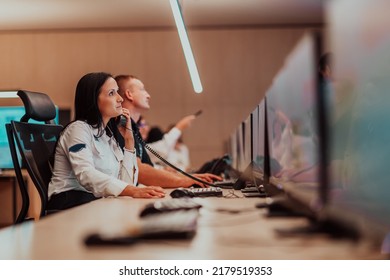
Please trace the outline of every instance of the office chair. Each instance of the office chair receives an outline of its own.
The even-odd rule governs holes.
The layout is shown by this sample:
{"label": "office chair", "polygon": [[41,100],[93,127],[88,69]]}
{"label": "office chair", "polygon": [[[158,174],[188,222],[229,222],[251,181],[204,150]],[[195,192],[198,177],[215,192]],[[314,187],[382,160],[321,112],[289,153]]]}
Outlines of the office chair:
{"label": "office chair", "polygon": [[[47,215],[46,208],[48,197],[48,185],[51,179],[55,148],[57,140],[63,128],[61,125],[55,125],[53,120],[56,115],[55,107],[50,97],[45,94],[20,90],[17,93],[24,103],[26,114],[22,117],[20,121],[11,121],[11,123],[6,125],[7,134],[12,158],[22,197],[22,207],[15,223],[19,223],[25,220],[29,206],[29,198],[26,184],[23,178],[17,153],[21,154],[22,162],[26,168],[30,177],[38,191],[41,201],[41,206],[40,217]],[[29,119],[45,122],[44,124],[40,124],[28,123]]]}

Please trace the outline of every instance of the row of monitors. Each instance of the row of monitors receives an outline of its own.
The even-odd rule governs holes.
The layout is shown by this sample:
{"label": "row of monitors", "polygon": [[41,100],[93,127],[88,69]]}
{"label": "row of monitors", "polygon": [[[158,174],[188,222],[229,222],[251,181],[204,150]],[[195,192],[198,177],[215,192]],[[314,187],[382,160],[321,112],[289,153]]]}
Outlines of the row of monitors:
{"label": "row of monitors", "polygon": [[[347,0],[340,3],[335,3],[329,6],[330,35],[332,43],[333,62],[331,66],[333,75],[332,79],[320,81],[318,75],[318,65],[321,44],[317,35],[307,34],[301,39],[285,61],[284,65],[275,77],[271,86],[267,91],[264,99],[230,137],[230,149],[233,167],[242,173],[251,162],[261,169],[268,187],[283,191],[289,199],[318,221],[329,220],[342,227],[349,227],[351,231],[380,242],[388,240],[390,229],[390,174],[389,170],[390,156],[390,31],[390,19],[384,16],[382,21],[370,20],[363,21],[354,15],[345,16],[348,9],[352,9],[367,18],[375,19],[376,15],[384,12],[385,1],[375,0],[382,5],[375,6],[362,0],[358,1]],[[387,247],[385,253],[390,253]]]}
{"label": "row of monitors", "polygon": [[[10,151],[5,125],[6,124],[11,122],[11,120],[18,121],[24,116],[25,112],[24,106],[0,106],[0,170],[10,169],[14,168]],[[71,117],[71,113],[69,109],[60,109],[56,106],[56,117],[54,120],[55,124],[60,124],[64,126],[70,122]],[[35,123],[42,123],[42,122],[31,120],[28,122]]]}
{"label": "row of monitors", "polygon": [[263,171],[267,169],[269,178],[283,180],[285,189],[286,182],[319,182],[320,178],[316,171],[321,160],[319,148],[320,141],[319,118],[319,96],[317,96],[317,81],[316,62],[318,40],[315,35],[307,34],[298,44],[288,57],[283,68],[277,74],[272,85],[267,91],[264,99],[242,123],[231,136],[230,145],[232,160],[232,166],[242,173],[249,164],[253,163]]}

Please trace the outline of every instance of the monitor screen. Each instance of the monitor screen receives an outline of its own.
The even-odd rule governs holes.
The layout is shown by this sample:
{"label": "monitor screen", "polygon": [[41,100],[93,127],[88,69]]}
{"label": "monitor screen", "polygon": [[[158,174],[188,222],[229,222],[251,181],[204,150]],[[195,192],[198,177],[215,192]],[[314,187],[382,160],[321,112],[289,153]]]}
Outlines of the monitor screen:
{"label": "monitor screen", "polygon": [[265,152],[265,136],[266,138],[265,129],[265,103],[264,98],[256,108],[255,108],[251,114],[252,122],[252,154],[251,158],[252,164],[252,173],[255,180],[256,178],[256,185],[264,185],[268,183],[268,176],[265,165],[266,161]]}
{"label": "monitor screen", "polygon": [[242,124],[240,123],[239,125],[234,131],[231,135],[230,140],[230,154],[232,161],[232,168],[238,172],[241,168],[242,163],[244,158],[243,153],[244,155],[243,148],[244,150],[243,141]]}
{"label": "monitor screen", "polygon": [[[11,120],[19,121],[25,113],[25,108],[22,106],[11,106],[9,107],[0,107],[0,169],[10,169],[14,168],[10,152],[7,135],[5,127],[5,124],[10,123]],[[56,114],[55,123],[58,124],[58,107],[56,107]],[[28,122],[35,123],[42,123],[42,122],[31,120]]]}
{"label": "monitor screen", "polygon": [[239,172],[243,172],[245,169],[246,168],[245,164],[245,160],[244,141],[244,122],[240,123],[236,130],[236,134],[237,154],[237,169]]}
{"label": "monitor screen", "polygon": [[231,158],[232,164],[231,162],[232,169],[233,167],[236,171],[237,169],[238,160],[237,157],[237,142],[236,131],[234,131],[231,135],[229,139],[229,154]]}
{"label": "monitor screen", "polygon": [[239,124],[235,131],[231,136],[230,140],[232,161],[232,167],[241,174],[248,168],[252,161],[252,152],[253,148],[252,139],[252,114],[250,114],[244,121]]}
{"label": "monitor screen", "polygon": [[242,125],[243,129],[243,150],[244,148],[243,160],[242,165],[243,171],[251,164],[252,158],[252,114],[249,114],[249,115],[244,121]]}
{"label": "monitor screen", "polygon": [[[331,43],[331,50],[333,54],[333,78],[330,82],[329,93],[332,102],[329,106],[330,119],[329,123],[330,139],[330,182],[329,211],[335,218],[341,218],[354,224],[364,233],[371,234],[377,234],[380,238],[390,231],[390,176],[389,167],[390,151],[389,147],[390,139],[390,34],[390,19],[388,15],[389,2],[385,0],[364,1],[360,0],[346,0],[332,3],[329,9]],[[352,8],[354,12],[350,14]],[[378,231],[373,230],[378,227]]]}
{"label": "monitor screen", "polygon": [[265,103],[263,99],[252,113],[252,161],[259,170],[264,174],[264,168],[265,146]]}
{"label": "monitor screen", "polygon": [[321,203],[320,194],[320,156],[318,119],[317,78],[317,40],[313,34],[306,34],[298,43],[286,59],[284,65],[275,78],[271,87],[266,93],[267,101],[267,120],[271,183],[282,189],[312,208],[319,208]]}

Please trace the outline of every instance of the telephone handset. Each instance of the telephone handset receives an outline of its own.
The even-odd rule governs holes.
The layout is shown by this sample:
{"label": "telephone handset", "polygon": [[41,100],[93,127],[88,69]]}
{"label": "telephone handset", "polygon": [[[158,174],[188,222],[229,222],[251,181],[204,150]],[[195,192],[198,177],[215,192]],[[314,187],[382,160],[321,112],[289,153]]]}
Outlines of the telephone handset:
{"label": "telephone handset", "polygon": [[122,125],[120,126],[126,127],[127,121],[127,119],[124,115],[120,115],[117,120],[117,124]]}
{"label": "telephone handset", "polygon": [[141,143],[143,143],[143,144],[148,151],[149,151],[160,160],[170,167],[182,174],[192,179],[205,185],[207,185],[215,187],[220,187],[216,185],[215,184],[204,181],[184,171],[172,164],[164,158],[154,150],[147,144],[143,141],[142,137],[136,132],[134,134]]}

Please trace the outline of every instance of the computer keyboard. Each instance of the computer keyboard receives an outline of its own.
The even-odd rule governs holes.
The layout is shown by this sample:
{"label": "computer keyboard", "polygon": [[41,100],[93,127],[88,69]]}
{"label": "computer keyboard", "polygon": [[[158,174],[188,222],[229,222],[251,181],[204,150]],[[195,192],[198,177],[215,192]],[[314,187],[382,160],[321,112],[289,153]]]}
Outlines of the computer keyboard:
{"label": "computer keyboard", "polygon": [[255,187],[245,187],[247,188],[241,189],[242,194],[246,197],[266,197],[267,195],[263,188]]}
{"label": "computer keyboard", "polygon": [[230,179],[226,180],[213,182],[213,184],[219,187],[224,188],[232,188],[237,180],[238,179]]}
{"label": "computer keyboard", "polygon": [[198,209],[199,208],[203,206],[192,199],[184,198],[181,199],[171,199],[159,200],[152,203],[147,204],[142,210],[140,213],[140,217],[144,217],[149,215],[165,213],[166,212],[182,210]]}
{"label": "computer keyboard", "polygon": [[260,197],[264,198],[268,196],[265,192],[261,192],[259,191],[257,192],[251,192],[241,193],[246,197]]}
{"label": "computer keyboard", "polygon": [[259,188],[257,187],[247,187],[243,189],[241,189],[242,194],[243,193],[258,192],[259,192]]}
{"label": "computer keyboard", "polygon": [[130,245],[142,240],[159,239],[187,239],[192,237],[196,233],[198,214],[198,210],[196,209],[185,211],[176,211],[166,212],[159,215],[151,215],[146,217],[141,220],[140,224],[130,229],[124,233],[118,234],[108,234],[94,233],[87,236],[84,241],[87,246],[106,245]]}
{"label": "computer keyboard", "polygon": [[222,189],[218,187],[210,187],[206,188],[180,188],[173,190],[169,195],[173,198],[194,197],[209,197],[213,196],[220,197],[223,195]]}
{"label": "computer keyboard", "polygon": [[190,191],[193,192],[195,197],[206,197],[215,196],[219,197],[223,195],[222,189],[219,187],[209,187],[207,188],[189,188]]}

